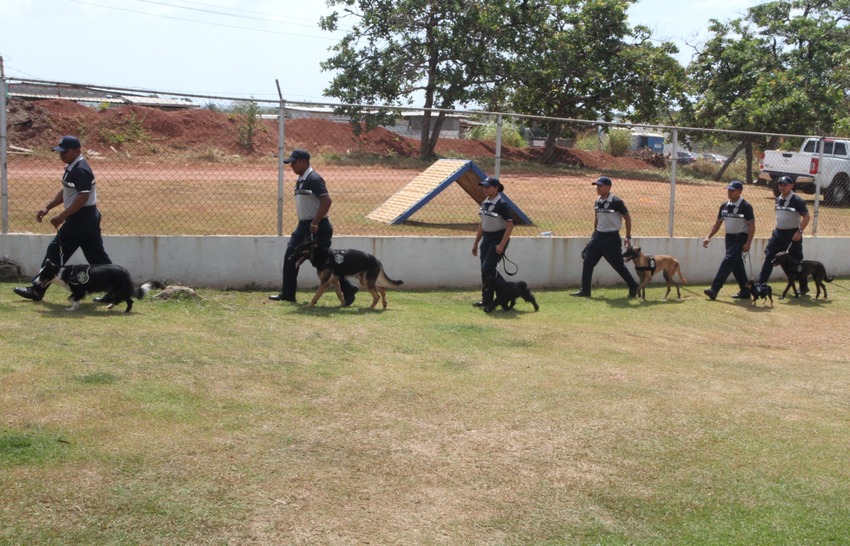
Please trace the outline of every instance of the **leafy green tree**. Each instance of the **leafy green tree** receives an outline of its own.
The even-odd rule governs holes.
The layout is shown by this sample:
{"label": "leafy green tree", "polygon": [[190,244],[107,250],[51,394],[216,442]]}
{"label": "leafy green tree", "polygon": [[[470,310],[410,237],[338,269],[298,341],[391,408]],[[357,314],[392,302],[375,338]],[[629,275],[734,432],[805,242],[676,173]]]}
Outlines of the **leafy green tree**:
{"label": "leafy green tree", "polygon": [[[829,134],[842,127],[850,90],[850,29],[850,0],[781,0],[764,3],[749,9],[746,16],[723,23],[713,20],[709,28],[712,36],[688,67],[694,100],[683,112],[688,124],[734,130],[804,134]],[[724,168],[717,175],[718,179],[740,150],[746,153],[748,181],[752,181],[753,147],[775,147],[776,141],[749,136],[743,138]]]}
{"label": "leafy green tree", "polygon": [[[322,63],[322,69],[337,72],[325,93],[351,104],[381,104],[409,107],[416,96],[423,96],[423,108],[449,109],[475,102],[490,102],[498,99],[500,74],[504,74],[508,48],[504,41],[516,39],[509,29],[516,19],[524,17],[529,10],[521,8],[527,1],[507,0],[328,0],[328,5],[340,9],[321,19],[320,26],[326,30],[337,30],[343,20],[353,25],[338,44],[332,47],[332,56]],[[423,157],[432,156],[445,118],[445,111],[434,114],[425,109],[419,154]],[[372,123],[382,120],[355,107],[350,113]]]}
{"label": "leafy green tree", "polygon": [[[629,27],[626,10],[635,0],[550,0],[535,3],[533,15],[523,22],[529,25],[511,65],[512,105],[517,112],[559,118],[602,119],[610,122],[616,114],[624,115],[635,121],[656,121],[660,112],[669,111],[683,92],[684,70],[672,56],[677,50],[671,43],[653,44],[645,27]],[[548,123],[548,137],[542,157],[543,162],[553,161],[556,155],[555,144],[561,132],[562,122],[551,119]]]}

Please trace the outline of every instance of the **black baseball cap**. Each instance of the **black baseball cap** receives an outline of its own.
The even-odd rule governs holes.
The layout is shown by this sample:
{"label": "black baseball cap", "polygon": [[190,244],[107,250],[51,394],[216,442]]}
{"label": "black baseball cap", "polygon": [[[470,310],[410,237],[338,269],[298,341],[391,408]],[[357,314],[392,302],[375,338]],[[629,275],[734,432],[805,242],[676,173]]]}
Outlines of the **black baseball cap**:
{"label": "black baseball cap", "polygon": [[53,147],[53,151],[60,152],[64,152],[73,149],[77,149],[81,148],[81,143],[76,137],[72,136],[63,136],[57,146]]}
{"label": "black baseball cap", "polygon": [[612,185],[612,181],[609,177],[605,176],[601,176],[595,181],[590,184],[598,186],[603,185],[611,186]]}
{"label": "black baseball cap", "polygon": [[294,149],[291,153],[290,157],[283,161],[284,164],[291,164],[297,160],[302,159],[307,160],[309,163],[310,158],[310,154],[306,151],[302,149]]}

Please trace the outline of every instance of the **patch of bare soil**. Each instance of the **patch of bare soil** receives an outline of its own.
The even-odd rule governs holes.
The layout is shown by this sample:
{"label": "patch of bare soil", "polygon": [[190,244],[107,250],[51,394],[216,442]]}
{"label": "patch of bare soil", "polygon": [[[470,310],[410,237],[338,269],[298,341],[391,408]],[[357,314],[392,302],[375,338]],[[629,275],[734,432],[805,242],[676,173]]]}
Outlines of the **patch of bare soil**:
{"label": "patch of bare soil", "polygon": [[[106,109],[96,109],[65,100],[23,101],[14,99],[9,102],[9,145],[36,150],[49,150],[63,134],[73,134],[80,137],[86,151],[108,154],[118,150],[143,156],[173,152],[188,152],[200,155],[215,149],[223,153],[265,157],[277,155],[278,124],[273,120],[260,120],[254,128],[251,148],[240,145],[240,129],[244,129],[245,121],[237,115],[203,109],[165,111],[160,109],[132,106]],[[381,127],[355,134],[350,124],[318,119],[287,120],[285,127],[285,148],[301,147],[314,152],[357,153],[415,158],[419,158],[419,142]],[[556,150],[556,162],[597,169],[646,169],[648,164],[637,159],[611,156],[602,152],[592,152],[560,147]],[[435,148],[438,155],[471,158],[492,158],[495,154],[495,142],[460,139],[441,139]],[[508,160],[523,161],[538,161],[543,150],[538,148],[517,148],[502,146],[502,157]]]}

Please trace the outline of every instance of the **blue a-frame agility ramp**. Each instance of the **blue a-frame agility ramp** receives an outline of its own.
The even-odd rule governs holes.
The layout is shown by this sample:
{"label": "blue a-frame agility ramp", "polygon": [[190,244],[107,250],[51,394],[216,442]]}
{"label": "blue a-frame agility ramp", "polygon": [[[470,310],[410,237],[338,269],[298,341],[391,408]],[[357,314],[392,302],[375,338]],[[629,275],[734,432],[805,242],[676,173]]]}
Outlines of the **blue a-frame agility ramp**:
{"label": "blue a-frame agility ramp", "polygon": [[[440,159],[401,189],[394,194],[380,206],[368,214],[366,218],[385,223],[395,225],[403,223],[451,184],[456,182],[479,204],[485,200],[483,189],[478,185],[487,175],[470,160],[462,160]],[[514,222],[532,226],[530,218],[521,211],[517,205],[502,192],[502,197],[510,206],[514,214]]]}

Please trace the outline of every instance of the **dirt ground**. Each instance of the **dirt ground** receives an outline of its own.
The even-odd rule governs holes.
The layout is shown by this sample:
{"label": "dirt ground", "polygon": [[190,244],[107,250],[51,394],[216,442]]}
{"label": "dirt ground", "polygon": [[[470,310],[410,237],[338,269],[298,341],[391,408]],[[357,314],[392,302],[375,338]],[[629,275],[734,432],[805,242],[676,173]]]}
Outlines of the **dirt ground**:
{"label": "dirt ground", "polygon": [[[135,156],[166,156],[173,152],[203,154],[215,149],[225,154],[237,154],[259,158],[277,156],[278,124],[273,120],[261,120],[254,133],[252,150],[240,145],[239,131],[244,122],[237,115],[206,109],[165,111],[153,108],[130,106],[106,109],[98,109],[63,100],[48,100],[31,102],[14,99],[9,102],[9,145],[34,150],[48,151],[64,133],[80,136],[86,151],[106,156],[123,153]],[[285,121],[285,149],[300,147],[312,152],[329,151],[344,154],[355,152],[396,157],[419,158],[419,142],[381,128],[355,135],[350,124],[318,119],[296,119]],[[598,169],[638,170],[649,168],[645,162],[631,158],[616,158],[601,152],[591,152],[558,147],[559,163]],[[495,142],[460,139],[440,139],[436,149],[437,154],[470,158],[493,157],[495,153]],[[542,149],[503,147],[502,158],[506,160],[533,161],[538,158]]]}
{"label": "dirt ground", "polygon": [[[34,223],[33,214],[55,190],[61,166],[51,149],[62,134],[79,134],[98,180],[99,206],[104,214],[104,232],[115,235],[265,235],[278,233],[277,122],[262,121],[264,129],[257,131],[253,152],[238,147],[239,121],[224,113],[202,109],[167,112],[148,108],[129,107],[101,110],[59,100],[35,103],[11,101],[9,111],[9,145],[32,149],[32,154],[9,154],[9,229],[14,232],[49,233],[51,225]],[[726,193],[721,183],[678,183],[674,189],[666,179],[647,180],[648,164],[631,158],[614,158],[603,153],[564,149],[564,159],[584,167],[540,168],[533,156],[540,150],[504,148],[501,177],[507,194],[534,223],[516,228],[515,235],[532,237],[549,230],[556,236],[587,236],[592,229],[592,203],[596,193],[588,183],[596,176],[616,172],[614,193],[625,200],[633,215],[637,236],[668,236],[672,192],[674,236],[705,236]],[[303,147],[318,155],[314,164],[325,178],[335,202],[331,215],[337,235],[467,235],[478,225],[477,205],[457,184],[448,187],[402,225],[389,225],[369,220],[366,216],[431,165],[417,162],[419,143],[381,128],[355,136],[349,124],[301,119],[286,121],[286,148]],[[440,154],[493,163],[494,143],[444,138],[437,147]],[[744,196],[755,206],[758,225],[757,237],[767,237],[772,223],[772,195],[765,187],[748,187]],[[821,207],[818,232],[822,236],[843,236],[850,232],[850,208]],[[292,172],[285,170],[282,198],[282,233],[289,233],[294,212],[291,196]],[[388,158],[384,161],[352,162],[345,159],[352,150]],[[116,135],[126,137],[143,133],[141,141],[116,142]],[[326,161],[329,152],[340,154],[342,160]]]}

